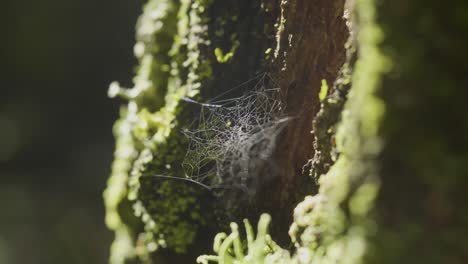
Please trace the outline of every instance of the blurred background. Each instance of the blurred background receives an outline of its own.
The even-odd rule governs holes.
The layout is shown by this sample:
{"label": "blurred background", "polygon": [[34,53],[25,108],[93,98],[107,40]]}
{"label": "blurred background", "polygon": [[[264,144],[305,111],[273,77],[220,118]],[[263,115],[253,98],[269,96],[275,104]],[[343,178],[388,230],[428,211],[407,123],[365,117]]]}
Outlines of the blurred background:
{"label": "blurred background", "polygon": [[111,132],[112,126],[118,115],[119,101],[107,99],[107,89],[110,81],[117,80],[130,87],[136,61],[133,56],[134,26],[143,4],[143,0],[7,0],[2,2],[0,10],[0,26],[2,30],[0,45],[0,257],[0,264],[17,263],[21,264],[38,263],[107,263],[109,245],[113,236],[105,227],[102,197],[113,156],[114,140]]}

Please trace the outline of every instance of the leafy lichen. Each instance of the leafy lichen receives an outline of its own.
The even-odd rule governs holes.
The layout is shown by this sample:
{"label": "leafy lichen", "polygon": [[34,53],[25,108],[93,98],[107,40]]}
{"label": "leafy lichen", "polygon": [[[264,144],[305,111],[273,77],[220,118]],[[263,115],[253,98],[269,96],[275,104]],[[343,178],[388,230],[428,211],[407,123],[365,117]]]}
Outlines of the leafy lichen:
{"label": "leafy lichen", "polygon": [[271,217],[267,214],[262,214],[258,223],[257,234],[255,237],[253,229],[250,223],[247,219],[244,220],[244,224],[246,232],[246,244],[241,241],[237,223],[231,223],[231,232],[228,236],[226,233],[220,233],[214,238],[213,251],[219,255],[203,255],[197,258],[197,263],[206,264],[210,262],[214,262],[222,264],[239,263],[249,264],[262,263],[268,264],[283,263],[289,258],[289,252],[281,248],[273,241],[268,233],[268,227],[271,221]]}

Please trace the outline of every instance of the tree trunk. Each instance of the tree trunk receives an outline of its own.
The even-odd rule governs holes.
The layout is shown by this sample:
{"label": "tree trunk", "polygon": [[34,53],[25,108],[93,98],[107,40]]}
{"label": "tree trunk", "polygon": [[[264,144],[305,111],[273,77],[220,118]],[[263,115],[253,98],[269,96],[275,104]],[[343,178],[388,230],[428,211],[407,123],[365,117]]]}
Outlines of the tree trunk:
{"label": "tree trunk", "polygon": [[[228,0],[149,0],[138,22],[135,54],[140,61],[132,89],[124,89],[114,82],[109,89],[110,96],[121,96],[129,100],[115,126],[116,148],[113,171],[104,194],[107,225],[117,234],[111,250],[110,263],[193,263],[200,254],[209,252],[216,232],[232,232],[228,238],[220,240],[221,247],[215,247],[215,255],[199,257],[200,262],[209,260],[224,261],[242,260],[246,263],[318,263],[327,261],[353,263],[408,262],[420,259],[436,263],[462,263],[467,260],[468,246],[454,237],[467,232],[467,213],[462,208],[463,192],[468,186],[466,178],[468,159],[466,154],[468,122],[463,118],[463,84],[468,83],[464,74],[467,57],[458,53],[466,42],[460,37],[468,25],[459,8],[468,8],[462,1],[454,8],[425,2],[385,1],[378,5],[371,0],[344,1],[314,0]],[[241,249],[236,225],[228,225],[245,219],[259,223],[256,241]],[[261,213],[267,213],[273,217],[269,235],[265,234],[269,218]],[[431,12],[437,8],[446,12],[444,16]]]}

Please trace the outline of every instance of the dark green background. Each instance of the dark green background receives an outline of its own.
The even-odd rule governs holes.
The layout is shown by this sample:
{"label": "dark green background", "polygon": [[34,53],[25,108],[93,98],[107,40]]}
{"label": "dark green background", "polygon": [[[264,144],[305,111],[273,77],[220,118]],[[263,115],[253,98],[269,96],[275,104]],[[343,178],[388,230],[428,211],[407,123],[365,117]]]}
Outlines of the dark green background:
{"label": "dark green background", "polygon": [[107,88],[110,81],[117,80],[127,86],[131,85],[132,69],[136,63],[132,53],[134,38],[134,26],[142,5],[142,0],[43,0],[9,0],[0,6],[0,64],[0,252],[0,263],[106,263],[112,235],[105,227],[102,194],[111,165],[113,149],[112,125],[118,114],[119,102],[107,98]]}

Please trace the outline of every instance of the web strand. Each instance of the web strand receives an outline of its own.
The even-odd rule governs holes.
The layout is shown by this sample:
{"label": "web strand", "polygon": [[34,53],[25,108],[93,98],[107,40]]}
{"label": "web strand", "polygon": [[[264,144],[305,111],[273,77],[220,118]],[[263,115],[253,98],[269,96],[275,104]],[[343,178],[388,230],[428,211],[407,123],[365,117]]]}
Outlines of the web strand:
{"label": "web strand", "polygon": [[[250,192],[255,191],[255,186],[258,176],[259,167],[270,159],[275,149],[277,137],[286,125],[289,118],[285,117],[280,88],[268,74],[262,73],[247,81],[218,95],[205,103],[201,103],[188,98],[182,98],[186,102],[198,104],[201,108],[199,118],[190,129],[186,129],[182,132],[189,140],[189,146],[182,165],[191,182],[196,182],[200,185],[211,189],[218,188],[239,187]],[[233,91],[244,87],[249,89],[243,95],[232,98],[221,98]]]}

